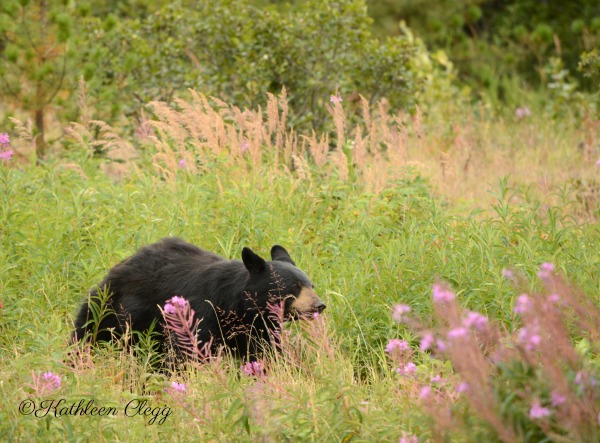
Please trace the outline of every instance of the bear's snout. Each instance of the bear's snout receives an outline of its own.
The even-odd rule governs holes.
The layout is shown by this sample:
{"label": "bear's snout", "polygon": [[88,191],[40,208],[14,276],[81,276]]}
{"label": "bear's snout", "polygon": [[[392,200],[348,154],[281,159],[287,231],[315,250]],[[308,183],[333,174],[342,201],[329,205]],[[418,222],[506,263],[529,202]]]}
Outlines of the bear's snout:
{"label": "bear's snout", "polygon": [[291,305],[291,309],[298,318],[316,313],[321,313],[326,307],[325,303],[320,299],[312,288],[303,287],[298,295]]}

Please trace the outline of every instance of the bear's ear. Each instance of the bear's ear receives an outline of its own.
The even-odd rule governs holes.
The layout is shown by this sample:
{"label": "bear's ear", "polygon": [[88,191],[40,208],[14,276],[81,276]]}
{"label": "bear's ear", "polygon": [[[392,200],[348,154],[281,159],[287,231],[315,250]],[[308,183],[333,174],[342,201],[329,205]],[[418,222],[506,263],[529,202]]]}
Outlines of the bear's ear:
{"label": "bear's ear", "polygon": [[291,258],[289,254],[286,249],[279,245],[274,245],[271,250],[271,257],[273,261],[280,261],[289,263],[295,266],[296,266],[294,261]]}
{"label": "bear's ear", "polygon": [[245,268],[251,273],[260,273],[266,270],[266,264],[265,260],[253,252],[250,248],[244,247],[242,251],[242,258]]}

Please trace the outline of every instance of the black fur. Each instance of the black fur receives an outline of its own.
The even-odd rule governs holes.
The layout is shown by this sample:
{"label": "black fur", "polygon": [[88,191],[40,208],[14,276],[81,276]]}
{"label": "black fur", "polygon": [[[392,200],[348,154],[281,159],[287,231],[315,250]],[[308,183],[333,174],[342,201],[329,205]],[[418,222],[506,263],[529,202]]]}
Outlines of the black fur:
{"label": "black fur", "polygon": [[[76,319],[74,337],[75,341],[85,338],[93,342],[92,327],[88,322],[92,317],[88,302],[99,303],[98,291],[108,291],[109,295],[106,304],[108,314],[102,319],[95,340],[108,341],[123,334],[128,322],[133,331],[147,331],[155,322],[155,328],[164,344],[163,321],[159,307],[164,308],[165,302],[176,295],[187,298],[199,321],[198,338],[202,344],[213,340],[213,352],[219,346],[227,346],[240,356],[255,356],[261,349],[261,343],[269,342],[280,326],[267,311],[268,304],[284,303],[284,318],[290,318],[290,306],[303,287],[312,288],[312,284],[304,272],[298,269],[284,248],[277,245],[271,249],[272,261],[267,262],[247,247],[242,250],[242,260],[227,260],[177,238],[168,238],[142,248],[135,254],[113,267],[105,278],[82,305]],[[314,309],[321,311],[325,306],[319,301]]]}

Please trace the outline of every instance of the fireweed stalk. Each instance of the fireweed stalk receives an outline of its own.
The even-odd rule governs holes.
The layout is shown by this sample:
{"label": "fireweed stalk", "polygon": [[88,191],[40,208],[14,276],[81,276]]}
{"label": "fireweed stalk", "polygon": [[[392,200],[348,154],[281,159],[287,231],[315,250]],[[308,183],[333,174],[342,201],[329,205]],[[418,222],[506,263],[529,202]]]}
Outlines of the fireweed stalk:
{"label": "fireweed stalk", "polygon": [[165,323],[165,332],[170,339],[169,342],[175,347],[175,351],[181,353],[194,361],[206,361],[211,359],[212,355],[211,348],[212,340],[203,344],[198,341],[197,334],[199,320],[195,318],[195,312],[191,307],[188,301],[184,297],[174,296],[166,302],[164,309],[161,310]]}
{"label": "fireweed stalk", "polygon": [[[453,416],[451,409],[458,397],[464,397],[471,407],[471,411],[490,425],[501,440],[509,442],[530,436],[568,441],[597,441],[600,437],[600,397],[598,364],[590,357],[599,354],[600,308],[556,273],[553,264],[543,263],[538,274],[545,290],[534,294],[522,292],[515,300],[514,310],[523,325],[512,333],[501,329],[496,323],[480,313],[463,310],[449,287],[441,283],[433,285],[432,295],[435,327],[427,328],[419,320],[406,316],[411,311],[402,305],[393,309],[394,319],[406,324],[421,335],[420,350],[449,360],[457,376],[443,381],[436,375],[430,376],[428,384],[422,376],[415,381],[413,390],[436,423],[436,433],[443,433],[460,426],[459,417]],[[504,270],[505,277],[519,287],[525,287],[526,282],[512,271]],[[575,338],[591,343],[587,354],[577,351],[574,345]],[[397,371],[406,378],[405,360]],[[393,340],[387,349],[400,349]],[[413,350],[403,350],[403,355],[412,357]],[[399,355],[390,354],[397,364]],[[512,368],[522,368],[516,373]]]}

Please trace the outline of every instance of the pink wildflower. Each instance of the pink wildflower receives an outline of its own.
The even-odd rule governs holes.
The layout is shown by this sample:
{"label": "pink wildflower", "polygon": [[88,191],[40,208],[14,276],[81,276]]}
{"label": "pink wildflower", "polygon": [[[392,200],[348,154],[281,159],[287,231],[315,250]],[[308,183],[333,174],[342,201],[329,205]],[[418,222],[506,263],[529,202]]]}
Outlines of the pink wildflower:
{"label": "pink wildflower", "polygon": [[541,341],[541,337],[534,328],[523,327],[523,328],[519,330],[518,337],[519,342],[525,346],[526,350],[531,351],[535,349],[536,347],[540,345]]}
{"label": "pink wildflower", "polygon": [[514,273],[512,270],[508,269],[504,269],[502,270],[502,274],[506,279],[510,280],[514,280],[515,278]]}
{"label": "pink wildflower", "polygon": [[334,95],[330,95],[330,102],[336,104],[336,103],[340,103],[343,101],[340,95],[338,94]]}
{"label": "pink wildflower", "polygon": [[180,383],[173,381],[171,384],[170,388],[167,390],[171,393],[176,394],[185,394],[187,389],[186,385],[184,383]]}
{"label": "pink wildflower", "polygon": [[184,169],[187,167],[187,163],[186,159],[183,158],[179,160],[178,165],[179,168]]}
{"label": "pink wildflower", "polygon": [[488,320],[486,316],[478,312],[472,311],[468,311],[466,318],[464,318],[462,323],[464,327],[469,328],[473,327],[481,332],[487,326]]}
{"label": "pink wildflower", "polygon": [[542,407],[539,401],[540,400],[534,400],[531,407],[529,415],[531,419],[539,419],[544,418],[550,415],[550,411],[548,408]]}
{"label": "pink wildflower", "polygon": [[430,349],[433,344],[435,339],[432,333],[426,333],[422,338],[420,343],[420,347],[421,351],[425,351],[429,349]]}
{"label": "pink wildflower", "polygon": [[464,327],[456,327],[458,328],[451,329],[448,333],[448,339],[451,340],[464,337],[468,334],[468,330]]}
{"label": "pink wildflower", "polygon": [[437,349],[441,352],[445,352],[447,348],[445,342],[440,339],[437,339],[436,342]]}
{"label": "pink wildflower", "polygon": [[555,265],[549,262],[544,262],[540,267],[540,269],[549,272],[553,272],[555,269]]}
{"label": "pink wildflower", "polygon": [[44,373],[42,377],[45,383],[47,388],[49,391],[53,391],[59,389],[61,385],[61,377],[58,375],[54,373],[49,371],[49,372]]}
{"label": "pink wildflower", "polygon": [[454,300],[455,296],[452,292],[446,289],[438,284],[434,284],[432,293],[433,295],[433,299],[434,303],[447,303]]}
{"label": "pink wildflower", "polygon": [[10,138],[8,134],[6,133],[0,133],[0,145],[9,145],[10,143]]}
{"label": "pink wildflower", "polygon": [[242,153],[244,153],[249,149],[250,145],[248,141],[247,140],[243,140],[240,146],[240,149]]}
{"label": "pink wildflower", "polygon": [[408,344],[405,340],[395,339],[390,339],[386,347],[386,352],[391,353],[405,351],[409,349],[409,345]]}
{"label": "pink wildflower", "polygon": [[546,279],[550,278],[555,269],[555,268],[554,264],[548,262],[544,262],[540,267],[540,269],[538,272],[538,277],[541,279]]}
{"label": "pink wildflower", "polygon": [[249,362],[239,368],[243,374],[252,377],[258,377],[264,375],[265,370],[264,363],[257,361]]}
{"label": "pink wildflower", "polygon": [[14,154],[14,151],[12,150],[8,150],[0,152],[0,159],[6,161],[7,161],[11,160]]}
{"label": "pink wildflower", "polygon": [[186,308],[189,303],[185,298],[178,296],[174,296],[166,302],[164,309],[165,314],[175,314],[178,310]]}
{"label": "pink wildflower", "polygon": [[592,377],[591,376],[588,372],[584,371],[578,371],[576,374],[574,382],[578,385],[583,385],[588,384],[592,387],[596,387],[598,383],[596,379]]}
{"label": "pink wildflower", "polygon": [[515,303],[514,312],[518,314],[523,314],[529,311],[532,307],[532,302],[528,295],[526,294],[521,294],[517,299]]}
{"label": "pink wildflower", "polygon": [[418,443],[419,440],[417,436],[413,435],[409,436],[405,435],[399,441],[399,443]]}
{"label": "pink wildflower", "polygon": [[393,307],[392,319],[398,323],[402,323],[406,321],[406,319],[405,314],[409,313],[411,310],[410,306],[409,306],[405,304],[398,304]]}
{"label": "pink wildflower", "polygon": [[560,296],[557,294],[554,293],[549,295],[548,300],[553,303],[558,303],[560,300]]}
{"label": "pink wildflower", "polygon": [[469,390],[470,385],[466,382],[461,382],[456,386],[455,390],[457,394],[463,393]]}
{"label": "pink wildflower", "polygon": [[441,376],[442,375],[437,374],[437,375],[431,377],[429,382],[433,384],[442,382],[443,380]]}
{"label": "pink wildflower", "polygon": [[405,376],[414,375],[416,371],[416,364],[412,362],[410,362],[405,365],[398,368],[396,370],[399,374]]}
{"label": "pink wildflower", "polygon": [[555,407],[560,405],[564,403],[566,399],[566,397],[558,392],[556,391],[552,391],[551,396],[551,406]]}
{"label": "pink wildflower", "polygon": [[529,108],[525,106],[521,106],[515,109],[515,117],[520,120],[524,118],[528,117],[532,114]]}
{"label": "pink wildflower", "polygon": [[423,386],[420,391],[419,396],[421,399],[425,399],[430,396],[432,390],[430,386]]}

